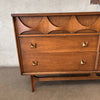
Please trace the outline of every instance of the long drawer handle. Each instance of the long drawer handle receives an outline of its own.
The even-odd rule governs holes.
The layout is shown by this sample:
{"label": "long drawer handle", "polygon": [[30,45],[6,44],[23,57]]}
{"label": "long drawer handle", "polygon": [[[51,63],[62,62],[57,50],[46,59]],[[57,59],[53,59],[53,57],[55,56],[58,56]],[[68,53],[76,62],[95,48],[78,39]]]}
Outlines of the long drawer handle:
{"label": "long drawer handle", "polygon": [[32,65],[35,66],[39,65],[38,64],[38,61],[32,61]]}
{"label": "long drawer handle", "polygon": [[87,47],[88,46],[88,42],[83,42],[82,45],[82,47]]}
{"label": "long drawer handle", "polygon": [[87,64],[86,63],[86,62],[82,60],[81,61],[81,65]]}
{"label": "long drawer handle", "polygon": [[35,44],[33,44],[31,42],[31,48],[36,48],[37,46],[36,42]]}

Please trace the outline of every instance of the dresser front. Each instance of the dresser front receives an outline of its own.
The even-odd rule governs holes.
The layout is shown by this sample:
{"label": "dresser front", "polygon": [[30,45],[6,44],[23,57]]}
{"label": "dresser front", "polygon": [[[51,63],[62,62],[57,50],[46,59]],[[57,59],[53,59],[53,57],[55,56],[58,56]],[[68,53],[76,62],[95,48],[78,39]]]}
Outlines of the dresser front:
{"label": "dresser front", "polygon": [[91,72],[95,71],[99,72],[100,68],[99,55],[99,49],[100,41],[99,43],[100,23],[100,14],[98,13],[62,13],[60,14],[24,14],[12,15],[13,17],[14,26],[18,52],[19,56],[19,60],[20,64],[21,74],[33,75],[37,74],[41,74],[45,73],[50,74],[54,73],[54,74],[58,73],[60,74],[64,72],[65,73],[71,73],[75,72],[79,73],[81,72],[86,73],[87,71],[91,73]]}

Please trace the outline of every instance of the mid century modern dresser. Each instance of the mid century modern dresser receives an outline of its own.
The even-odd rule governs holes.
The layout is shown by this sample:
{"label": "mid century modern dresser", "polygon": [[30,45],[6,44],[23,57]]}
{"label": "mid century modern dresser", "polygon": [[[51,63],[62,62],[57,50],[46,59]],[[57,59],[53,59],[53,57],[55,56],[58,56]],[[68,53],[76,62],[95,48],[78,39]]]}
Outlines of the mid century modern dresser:
{"label": "mid century modern dresser", "polygon": [[34,91],[35,84],[39,81],[57,81],[62,80],[60,81],[69,80],[95,80],[100,79],[100,27],[100,12],[84,12],[80,13],[51,13],[23,14],[12,14],[16,39],[18,54],[20,66],[20,70],[22,75],[30,75],[31,77],[32,91]]}

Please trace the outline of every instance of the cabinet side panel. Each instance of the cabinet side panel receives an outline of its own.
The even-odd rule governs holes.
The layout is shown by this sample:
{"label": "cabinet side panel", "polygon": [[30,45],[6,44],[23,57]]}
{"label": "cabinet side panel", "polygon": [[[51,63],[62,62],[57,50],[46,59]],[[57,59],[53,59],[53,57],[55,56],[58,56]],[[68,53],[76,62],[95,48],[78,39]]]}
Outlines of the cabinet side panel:
{"label": "cabinet side panel", "polygon": [[100,36],[99,34],[99,39],[98,44],[97,53],[96,66],[95,65],[96,70],[100,70]]}
{"label": "cabinet side panel", "polygon": [[18,38],[17,26],[16,21],[16,17],[12,17],[13,21],[14,30],[15,34],[16,44],[17,49],[18,57],[20,68],[21,76],[23,73],[22,60],[21,54],[20,43],[20,42]]}

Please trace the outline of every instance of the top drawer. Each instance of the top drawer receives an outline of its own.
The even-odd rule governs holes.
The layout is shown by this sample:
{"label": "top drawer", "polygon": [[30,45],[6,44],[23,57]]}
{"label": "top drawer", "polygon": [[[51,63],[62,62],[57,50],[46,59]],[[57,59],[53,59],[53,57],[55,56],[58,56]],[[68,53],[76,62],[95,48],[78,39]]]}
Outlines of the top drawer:
{"label": "top drawer", "polygon": [[85,51],[96,51],[97,49],[98,40],[98,36],[97,35],[93,36],[93,35],[91,36],[66,36],[56,37],[58,36],[54,37],[53,36],[47,37],[48,36],[42,37],[26,37],[20,38],[21,48],[22,52],[24,53],[33,52],[31,53],[42,52],[70,52],[79,51],[77,52],[82,51],[80,52]]}

